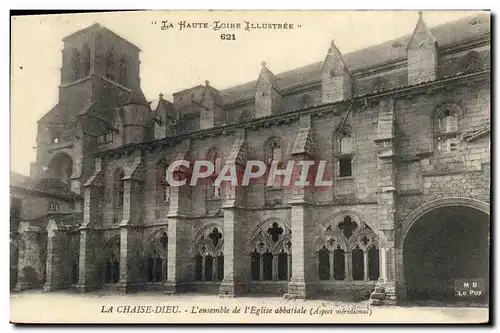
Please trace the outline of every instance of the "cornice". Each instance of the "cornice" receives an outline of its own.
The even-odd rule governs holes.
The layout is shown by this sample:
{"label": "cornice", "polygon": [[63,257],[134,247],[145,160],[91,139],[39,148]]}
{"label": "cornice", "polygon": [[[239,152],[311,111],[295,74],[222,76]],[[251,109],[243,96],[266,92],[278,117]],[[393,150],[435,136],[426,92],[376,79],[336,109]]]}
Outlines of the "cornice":
{"label": "cornice", "polygon": [[131,154],[135,149],[152,150],[159,146],[172,146],[187,139],[201,139],[214,136],[227,135],[241,128],[255,129],[260,127],[273,126],[289,123],[296,120],[301,116],[308,115],[321,117],[322,115],[330,112],[335,113],[343,112],[352,104],[365,105],[378,102],[379,100],[387,98],[411,98],[411,96],[421,94],[432,94],[439,90],[450,89],[450,85],[458,85],[485,80],[489,80],[491,73],[487,68],[486,70],[466,74],[462,74],[409,86],[397,87],[393,89],[378,93],[359,95],[347,100],[312,106],[305,108],[260,118],[250,120],[246,122],[230,124],[201,130],[172,137],[146,142],[133,144],[94,153],[94,156],[103,156],[111,154]]}

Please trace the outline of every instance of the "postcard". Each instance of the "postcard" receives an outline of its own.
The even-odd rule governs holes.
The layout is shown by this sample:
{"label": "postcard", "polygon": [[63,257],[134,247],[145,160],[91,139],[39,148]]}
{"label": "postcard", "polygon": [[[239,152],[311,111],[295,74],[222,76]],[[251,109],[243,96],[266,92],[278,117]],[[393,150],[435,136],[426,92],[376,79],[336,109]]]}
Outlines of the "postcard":
{"label": "postcard", "polygon": [[132,11],[122,12],[11,16],[10,321],[17,323],[488,323],[490,295],[491,31],[489,11]]}

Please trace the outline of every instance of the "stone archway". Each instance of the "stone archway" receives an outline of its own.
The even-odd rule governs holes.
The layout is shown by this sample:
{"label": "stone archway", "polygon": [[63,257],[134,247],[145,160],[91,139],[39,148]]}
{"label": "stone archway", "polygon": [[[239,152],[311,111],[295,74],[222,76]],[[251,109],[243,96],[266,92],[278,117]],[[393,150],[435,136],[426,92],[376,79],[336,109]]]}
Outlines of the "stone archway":
{"label": "stone archway", "polygon": [[50,178],[59,179],[69,187],[70,185],[70,181],[73,171],[73,160],[70,155],[64,152],[60,152],[53,157],[48,164],[47,169],[46,178]]}
{"label": "stone archway", "polygon": [[[455,294],[455,281],[461,279],[483,279],[487,289],[489,284],[489,235],[490,221],[488,205],[474,199],[450,198],[437,200],[426,204],[411,213],[403,223],[402,235],[403,255],[403,271],[406,288],[406,297],[408,301],[424,301],[455,302],[460,300]],[[474,300],[482,301],[486,300],[487,290],[483,297]]]}

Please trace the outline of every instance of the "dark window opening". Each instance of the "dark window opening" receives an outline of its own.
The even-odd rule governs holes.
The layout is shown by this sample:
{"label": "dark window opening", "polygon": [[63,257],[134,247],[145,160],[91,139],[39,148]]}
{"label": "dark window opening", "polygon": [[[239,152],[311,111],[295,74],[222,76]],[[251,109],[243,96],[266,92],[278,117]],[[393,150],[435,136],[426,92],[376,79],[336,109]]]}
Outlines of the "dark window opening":
{"label": "dark window opening", "polygon": [[252,253],[251,254],[251,277],[253,281],[257,281],[260,280],[260,265],[261,257],[259,253],[255,251]]}
{"label": "dark window opening", "polygon": [[352,277],[354,281],[364,280],[364,255],[362,250],[358,247],[352,251]]}
{"label": "dark window opening", "polygon": [[322,280],[329,280],[330,278],[330,253],[324,246],[320,251],[316,252],[318,253],[319,265],[319,279]]}
{"label": "dark window opening", "polygon": [[217,258],[217,280],[221,282],[224,276],[224,257],[221,253]]}
{"label": "dark window opening", "polygon": [[203,280],[202,275],[203,277],[203,272],[202,267],[203,257],[199,254],[195,256],[195,280],[197,281],[201,281]]}
{"label": "dark window opening", "polygon": [[273,254],[269,252],[265,252],[262,257],[263,257],[263,280],[273,280]]}
{"label": "dark window opening", "polygon": [[342,177],[347,177],[352,176],[352,159],[350,156],[347,156],[339,158],[339,176]]}
{"label": "dark window opening", "polygon": [[284,280],[288,280],[288,257],[287,253],[283,252],[282,252],[278,254],[278,280],[282,281]]}
{"label": "dark window opening", "polygon": [[368,270],[369,280],[375,280],[375,281],[379,279],[380,272],[379,271],[379,250],[373,246],[369,249],[368,254]]}
{"label": "dark window opening", "polygon": [[207,255],[206,257],[205,255],[205,281],[212,281],[213,279],[213,258],[211,255]]}
{"label": "dark window opening", "polygon": [[345,278],[345,254],[344,250],[340,249],[340,247],[338,247],[338,248],[334,250],[334,279],[337,280],[344,280]]}

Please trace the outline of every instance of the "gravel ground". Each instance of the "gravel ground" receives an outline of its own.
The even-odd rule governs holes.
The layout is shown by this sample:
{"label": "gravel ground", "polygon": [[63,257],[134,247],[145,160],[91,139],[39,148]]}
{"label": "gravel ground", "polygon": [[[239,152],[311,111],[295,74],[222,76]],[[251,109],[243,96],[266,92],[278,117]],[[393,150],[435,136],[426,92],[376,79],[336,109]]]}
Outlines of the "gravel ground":
{"label": "gravel ground", "polygon": [[12,323],[480,323],[488,321],[488,308],[468,304],[468,306],[440,306],[436,304],[391,307],[369,306],[367,302],[341,302],[329,300],[285,300],[279,297],[253,297],[221,298],[215,295],[185,294],[171,296],[151,292],[126,295],[118,295],[104,292],[83,294],[64,292],[43,293],[39,291],[29,291],[20,293],[12,293],[10,299],[10,319]]}

